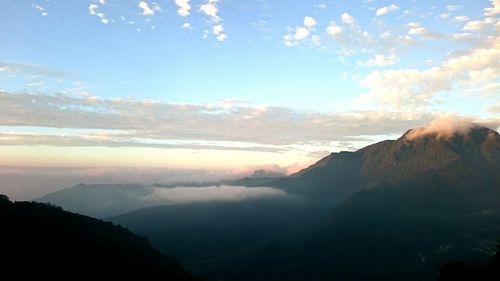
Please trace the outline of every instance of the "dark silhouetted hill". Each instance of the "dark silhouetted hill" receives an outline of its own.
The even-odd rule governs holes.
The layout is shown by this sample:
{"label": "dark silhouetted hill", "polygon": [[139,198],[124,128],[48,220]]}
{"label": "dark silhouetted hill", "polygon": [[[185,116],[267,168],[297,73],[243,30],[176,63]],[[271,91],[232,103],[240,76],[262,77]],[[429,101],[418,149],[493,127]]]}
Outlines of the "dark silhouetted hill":
{"label": "dark silhouetted hill", "polygon": [[474,265],[468,264],[464,262],[448,262],[445,266],[441,268],[439,277],[437,281],[495,281],[500,280],[500,246],[499,246],[495,255],[491,257],[487,263],[478,265]]}
{"label": "dark silhouetted hill", "polygon": [[194,280],[173,257],[163,255],[151,246],[148,240],[139,237],[124,228],[88,217],[67,212],[59,208],[35,202],[10,202],[7,197],[2,195],[0,199],[0,215],[1,229],[0,234],[2,262],[0,264],[2,270],[3,280],[21,280],[25,279],[48,280],[72,280],[76,279],[99,280],[105,279],[112,280]]}
{"label": "dark silhouetted hill", "polygon": [[294,198],[261,198],[235,202],[211,202],[161,206],[142,209],[110,218],[112,222],[122,225],[141,235],[146,235],[158,249],[172,254],[178,258],[186,267],[192,273],[205,278],[216,280],[222,277],[229,267],[242,262],[247,256],[252,256],[272,239],[289,241],[295,239],[305,228],[313,226],[326,211],[317,205]]}

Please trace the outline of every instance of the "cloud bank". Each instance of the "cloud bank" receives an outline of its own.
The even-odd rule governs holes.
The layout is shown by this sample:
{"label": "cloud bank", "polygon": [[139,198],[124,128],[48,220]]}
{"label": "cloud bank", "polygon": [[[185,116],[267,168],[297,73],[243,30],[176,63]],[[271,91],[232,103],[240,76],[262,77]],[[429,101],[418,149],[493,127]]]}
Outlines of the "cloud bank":
{"label": "cloud bank", "polygon": [[364,136],[393,134],[403,132],[409,128],[428,123],[436,117],[434,113],[418,112],[368,110],[345,113],[315,112],[282,107],[255,106],[230,102],[213,104],[184,104],[147,100],[138,100],[125,98],[115,99],[102,99],[96,96],[86,95],[23,93],[15,94],[0,91],[0,126],[21,127],[28,126],[46,128],[99,130],[92,133],[80,133],[78,137],[73,137],[64,133],[27,135],[4,128],[0,141],[0,145],[28,145],[39,144],[69,146],[91,145],[110,146],[134,146],[169,147],[163,140],[184,141],[192,148],[200,145],[199,141],[215,142],[202,145],[229,147],[234,146],[244,149],[244,147],[281,150],[286,145],[313,144],[328,144],[333,141],[356,141]]}
{"label": "cloud bank", "polygon": [[221,186],[193,187],[158,188],[153,188],[152,194],[149,195],[143,198],[143,200],[164,204],[182,204],[198,202],[236,202],[249,199],[277,197],[283,197],[287,194],[282,190],[266,187],[259,187],[229,186],[223,185]]}
{"label": "cloud bank", "polygon": [[[431,122],[428,126],[419,128],[413,129],[406,134],[406,138],[409,140],[412,140],[426,136],[434,136],[438,139],[449,139],[455,135],[460,134],[464,135],[468,133],[471,129],[479,125],[473,118],[464,117],[460,117],[455,115],[447,115],[436,119]],[[500,125],[497,122],[496,126]],[[481,125],[487,125],[486,123]]]}

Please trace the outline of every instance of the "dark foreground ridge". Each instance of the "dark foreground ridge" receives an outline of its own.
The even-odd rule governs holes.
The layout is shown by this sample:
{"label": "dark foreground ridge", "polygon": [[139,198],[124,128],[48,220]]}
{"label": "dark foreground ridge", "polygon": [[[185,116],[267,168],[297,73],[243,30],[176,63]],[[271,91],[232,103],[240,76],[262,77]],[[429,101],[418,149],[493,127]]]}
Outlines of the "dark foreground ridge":
{"label": "dark foreground ridge", "polygon": [[122,227],[92,218],[67,212],[59,208],[40,203],[30,202],[11,202],[5,195],[0,195],[0,221],[2,225],[0,236],[2,261],[0,265],[3,274],[8,274],[12,279],[37,278],[37,280],[62,280],[83,279],[96,280],[107,278],[129,280],[194,280],[173,257],[163,255],[151,246],[147,239],[138,237]]}

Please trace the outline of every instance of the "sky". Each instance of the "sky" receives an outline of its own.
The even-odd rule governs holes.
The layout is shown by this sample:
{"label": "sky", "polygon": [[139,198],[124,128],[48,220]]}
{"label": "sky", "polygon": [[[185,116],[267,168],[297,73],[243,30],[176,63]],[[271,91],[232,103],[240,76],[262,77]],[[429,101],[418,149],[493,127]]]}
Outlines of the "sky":
{"label": "sky", "polygon": [[468,118],[498,130],[500,120],[500,0],[409,1],[235,0],[85,0],[75,1],[53,0],[2,0],[0,6],[0,164],[4,169],[36,167],[60,168],[71,167],[114,169],[148,168],[228,170],[269,167],[291,173],[333,151],[354,150],[383,139],[396,138],[410,128],[425,125],[444,115]]}

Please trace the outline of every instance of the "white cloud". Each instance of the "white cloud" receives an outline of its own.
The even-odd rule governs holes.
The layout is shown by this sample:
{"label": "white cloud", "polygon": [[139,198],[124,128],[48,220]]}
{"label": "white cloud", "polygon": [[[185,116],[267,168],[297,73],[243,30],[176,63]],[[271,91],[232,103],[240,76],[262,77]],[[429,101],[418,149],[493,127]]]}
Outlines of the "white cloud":
{"label": "white cloud", "polygon": [[189,2],[191,1],[189,0],[175,0],[175,3],[178,7],[177,13],[181,16],[184,17],[188,16],[190,13],[191,7]]}
{"label": "white cloud", "polygon": [[390,56],[385,56],[381,54],[375,54],[373,58],[364,63],[364,65],[371,66],[385,66],[394,64],[399,61],[399,58],[393,54],[389,55]]}
{"label": "white cloud", "polygon": [[163,204],[182,204],[198,202],[210,202],[227,201],[231,202],[236,201],[241,201],[249,199],[272,197],[282,197],[287,195],[283,190],[266,187],[258,187],[230,186],[223,185],[219,186],[195,187],[156,188],[153,188],[152,194],[148,195],[142,199]]}
{"label": "white cloud", "polygon": [[406,139],[411,140],[427,136],[434,136],[438,139],[445,138],[443,139],[448,139],[457,134],[466,134],[476,125],[473,118],[464,117],[460,117],[455,115],[444,115],[434,120],[427,126],[413,129],[405,135]]}
{"label": "white cloud", "polygon": [[455,16],[454,19],[455,21],[462,22],[468,21],[471,19],[467,16],[463,16],[463,15],[461,16]]}
{"label": "white cloud", "polygon": [[341,22],[347,25],[355,25],[356,23],[356,21],[354,17],[348,13],[343,13],[341,16]]}
{"label": "white cloud", "polygon": [[[222,42],[223,41],[227,38],[227,34],[223,33],[224,28],[222,24],[220,23],[221,19],[218,14],[219,10],[217,4],[218,0],[208,0],[206,3],[201,5],[199,9],[200,12],[210,17],[211,21],[214,26],[212,28],[213,33],[218,41]],[[207,34],[204,34],[202,38],[206,38]],[[221,29],[219,33],[215,31],[218,30]]]}
{"label": "white cloud", "polygon": [[216,36],[216,39],[221,42],[223,42],[227,37],[227,35],[225,34],[220,34]]}
{"label": "white cloud", "polygon": [[191,24],[188,22],[184,23],[184,25],[183,23],[182,28],[187,29],[191,28]]}
{"label": "white cloud", "polygon": [[[450,57],[439,66],[434,67],[423,70],[413,69],[406,69],[379,71],[375,71],[367,75],[362,81],[362,85],[370,91],[356,100],[361,101],[375,101],[382,104],[401,109],[406,108],[423,109],[427,107],[434,96],[439,92],[451,90],[456,82],[467,82],[467,84],[462,84],[462,91],[465,86],[470,86],[487,83],[496,77],[500,77],[500,38],[497,37],[488,39],[466,53]],[[490,69],[482,75],[476,71],[483,71],[486,69]]]}
{"label": "white cloud", "polygon": [[219,24],[212,27],[212,33],[216,35],[216,38],[217,40],[222,42],[223,41],[227,38],[227,35],[223,33],[224,29],[222,25]]}
{"label": "white cloud", "polygon": [[298,26],[293,34],[287,34],[283,37],[285,46],[291,46],[295,45],[300,41],[305,41],[310,38],[312,43],[316,46],[318,46],[321,39],[319,35],[315,35],[309,36],[314,32],[314,28],[317,23],[314,18],[309,16],[305,16],[303,22],[303,26]]}
{"label": "white cloud", "polygon": [[321,41],[321,37],[317,35],[312,35],[311,38],[311,42],[312,40],[313,44],[318,45],[320,45]]}
{"label": "white cloud", "polygon": [[382,33],[380,37],[384,39],[387,39],[391,37],[391,31],[387,31],[383,33]]}
{"label": "white cloud", "polygon": [[102,23],[105,24],[109,23],[109,20],[104,13],[99,13],[98,10],[99,6],[95,4],[90,4],[88,8],[90,14],[99,18]]}
{"label": "white cloud", "polygon": [[331,21],[329,25],[326,29],[327,32],[329,36],[333,37],[337,37],[342,34],[343,31],[341,27],[337,25],[334,21]]}
{"label": "white cloud", "polygon": [[218,22],[220,19],[218,15],[218,10],[219,12],[217,5],[218,0],[208,0],[208,2],[200,6],[200,11],[211,18],[214,22]]}
{"label": "white cloud", "polygon": [[439,15],[435,18],[440,19],[444,19],[442,20],[449,18],[449,16],[452,14],[448,13],[443,13]]}
{"label": "white cloud", "polygon": [[[100,130],[119,130],[112,134],[106,133],[67,135],[6,135],[1,139],[0,144],[6,145],[39,144],[61,146],[69,145],[78,146],[103,146],[120,147],[129,146],[168,148],[178,148],[182,145],[186,148],[215,149],[226,149],[279,151],[290,149],[282,146],[304,143],[329,143],[333,141],[346,141],[364,135],[380,135],[403,131],[429,119],[430,115],[420,113],[367,111],[340,114],[298,111],[291,108],[242,105],[231,103],[209,105],[183,104],[127,99],[103,99],[89,95],[41,94],[11,94],[0,91],[0,126],[23,126],[76,129],[81,128]],[[147,142],[139,142],[137,138],[151,140]],[[320,125],[323,130],[316,130]]]}
{"label": "white cloud", "polygon": [[486,8],[484,11],[484,15],[487,16],[494,16],[500,14],[500,0],[490,0],[490,2],[492,5],[492,7]]}
{"label": "white cloud", "polygon": [[221,34],[224,30],[223,26],[219,24],[220,25],[216,25],[212,27],[212,32],[216,35],[217,35]]}
{"label": "white cloud", "polygon": [[316,8],[324,10],[327,9],[327,5],[323,3],[319,3],[321,4],[315,4],[314,7],[316,7]]}
{"label": "white cloud", "polygon": [[376,10],[376,16],[378,17],[387,14],[387,13],[395,11],[399,9],[398,5],[392,4],[391,5],[382,7]]}
{"label": "white cloud", "polygon": [[460,5],[448,5],[446,8],[447,11],[452,12],[456,11],[462,8],[462,6]]}
{"label": "white cloud", "polygon": [[161,7],[155,2],[153,2],[151,6],[146,2],[144,1],[140,1],[138,5],[138,6],[142,11],[142,15],[147,16],[154,16],[156,12],[161,10]]}
{"label": "white cloud", "polygon": [[423,27],[420,23],[416,22],[411,22],[407,24],[409,28],[408,32],[408,35],[417,35],[423,37],[421,38],[432,39],[442,38],[445,36],[442,34],[437,32],[431,31]]}
{"label": "white cloud", "polygon": [[304,19],[304,27],[308,28],[308,29],[312,28],[316,25],[316,21],[313,17],[307,16]]}
{"label": "white cloud", "polygon": [[450,37],[451,39],[460,40],[468,40],[472,38],[473,36],[473,34],[468,32],[463,32],[465,33],[456,33],[451,35]]}
{"label": "white cloud", "polygon": [[66,73],[58,70],[42,66],[37,65],[23,64],[15,64],[1,63],[0,61],[0,72],[9,73],[26,74],[38,76],[42,76],[56,78],[63,78],[66,74]]}
{"label": "white cloud", "polygon": [[88,9],[90,14],[92,15],[96,15],[98,7],[98,5],[94,4],[90,4]]}
{"label": "white cloud", "polygon": [[462,30],[467,31],[478,31],[483,29],[488,26],[497,22],[494,18],[486,18],[478,20],[470,21],[469,21],[465,24]]}
{"label": "white cloud", "polygon": [[297,29],[294,35],[294,38],[297,40],[302,40],[308,37],[309,35],[309,30],[305,27],[301,27]]}
{"label": "white cloud", "polygon": [[33,4],[33,7],[39,11],[41,15],[45,17],[45,16],[49,15],[48,14],[45,8],[37,4]]}

